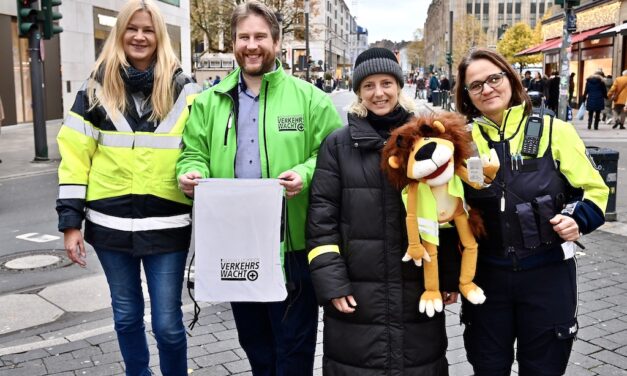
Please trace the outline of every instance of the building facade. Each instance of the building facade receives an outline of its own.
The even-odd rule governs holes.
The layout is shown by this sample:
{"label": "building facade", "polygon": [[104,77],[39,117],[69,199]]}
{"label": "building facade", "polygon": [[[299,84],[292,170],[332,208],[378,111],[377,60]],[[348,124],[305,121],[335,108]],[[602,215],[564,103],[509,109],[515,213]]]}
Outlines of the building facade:
{"label": "building facade", "polygon": [[504,31],[509,27],[520,22],[528,23],[533,29],[539,23],[546,12],[554,6],[555,0],[433,0],[429,6],[427,18],[424,27],[425,55],[427,59],[427,65],[433,64],[436,69],[443,69],[446,63],[446,55],[448,48],[450,10],[452,5],[454,24],[461,16],[472,15],[481,23],[483,30],[487,37],[487,46],[483,47],[495,48],[498,41]]}
{"label": "building facade", "polygon": [[[62,118],[72,106],[76,93],[90,73],[100,50],[115,21],[118,10],[125,4],[125,0],[64,0],[56,10],[64,16],[59,22],[64,31],[43,43],[44,48],[45,116],[46,120]],[[27,39],[18,37],[17,22],[17,1],[1,1],[0,6],[0,34],[10,38],[0,38],[0,56],[11,57],[0,60],[0,97],[3,103],[5,114],[4,124],[11,124],[32,122],[32,104]],[[156,2],[163,13],[174,49],[187,73],[191,73],[190,30],[189,23],[189,0],[161,0]]]}
{"label": "building facade", "polygon": [[[589,1],[582,1],[580,6],[573,9],[576,16],[576,29],[571,35],[569,53],[569,71],[575,74],[574,78],[575,84],[574,92],[575,102],[584,90],[586,79],[596,71],[601,69],[605,75],[610,74],[614,77],[619,76],[627,66],[626,44],[627,40],[623,33],[627,33],[627,29],[617,30],[614,26],[619,26],[627,22],[627,2],[619,0],[593,0]],[[521,55],[542,53],[543,67],[546,75],[559,70],[560,52],[564,22],[564,12],[560,12],[542,22],[542,29],[543,41],[540,45],[531,47],[521,52]]]}

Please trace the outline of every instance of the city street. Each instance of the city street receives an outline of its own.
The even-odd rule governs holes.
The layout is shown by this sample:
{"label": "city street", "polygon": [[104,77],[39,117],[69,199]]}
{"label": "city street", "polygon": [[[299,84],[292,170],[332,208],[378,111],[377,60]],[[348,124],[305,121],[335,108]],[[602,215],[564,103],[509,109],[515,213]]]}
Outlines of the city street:
{"label": "city street", "polygon": [[[50,162],[34,163],[32,124],[25,124],[3,127],[0,137],[0,273],[0,376],[77,375],[123,375],[123,365],[112,324],[107,286],[93,250],[88,248],[87,268],[70,265],[64,255],[62,236],[56,229],[55,199],[57,194],[56,168],[60,159],[55,140],[61,121],[48,121],[47,132]],[[620,182],[617,192],[617,222],[609,222],[598,231],[581,239],[587,249],[578,251],[579,321],[580,329],[566,375],[627,375],[627,260],[624,254],[627,241],[627,189]],[[229,304],[202,304],[201,319],[195,328],[189,331],[188,344],[189,373],[193,375],[250,375],[248,362],[237,340],[237,335]],[[587,145],[612,149],[619,152],[618,179],[625,179],[627,166],[627,131],[615,130],[602,123],[598,131],[586,129],[586,123],[577,120],[575,127]],[[448,358],[451,375],[472,375],[472,370],[466,359],[458,313],[460,304],[447,307]],[[336,107],[345,121],[348,107],[355,97],[351,91],[341,90],[330,94]],[[154,338],[149,336],[153,372],[159,376],[157,351]],[[316,365],[316,373],[321,375],[322,345],[322,322],[319,329]],[[192,319],[193,306],[185,290],[183,303],[186,323]],[[418,100],[419,111],[426,114],[440,110]],[[413,98],[413,87],[405,86],[405,92]],[[150,315],[144,317],[150,329]]]}

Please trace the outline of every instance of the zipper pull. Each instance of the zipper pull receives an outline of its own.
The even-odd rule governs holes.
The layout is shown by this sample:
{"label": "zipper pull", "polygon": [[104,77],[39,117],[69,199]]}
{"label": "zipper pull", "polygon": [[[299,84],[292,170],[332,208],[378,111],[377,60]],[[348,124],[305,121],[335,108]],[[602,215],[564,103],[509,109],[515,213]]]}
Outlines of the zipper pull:
{"label": "zipper pull", "polygon": [[500,200],[500,211],[503,212],[505,211],[505,193],[503,190],[502,196]]}

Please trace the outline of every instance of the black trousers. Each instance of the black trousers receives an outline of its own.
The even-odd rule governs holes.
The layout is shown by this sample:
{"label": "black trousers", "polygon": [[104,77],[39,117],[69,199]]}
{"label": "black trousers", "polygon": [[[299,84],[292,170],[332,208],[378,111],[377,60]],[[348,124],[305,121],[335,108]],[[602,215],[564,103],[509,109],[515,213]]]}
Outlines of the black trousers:
{"label": "black trousers", "polygon": [[292,251],[285,253],[285,270],[288,283],[288,298],[281,302],[259,303],[231,303],[234,318],[238,333],[239,341],[248,358],[254,376],[305,376],[313,374],[313,368],[318,322],[318,307],[310,276],[306,251]]}
{"label": "black trousers", "polygon": [[527,270],[515,271],[482,263],[478,263],[475,283],[485,291],[486,301],[481,305],[476,306],[462,299],[462,321],[465,325],[464,340],[468,360],[472,365],[476,376],[509,376],[514,358],[514,342],[517,341],[516,353],[519,366],[519,376],[564,375],[572,347],[578,328],[576,318],[577,293],[576,288],[576,266],[574,258]]}

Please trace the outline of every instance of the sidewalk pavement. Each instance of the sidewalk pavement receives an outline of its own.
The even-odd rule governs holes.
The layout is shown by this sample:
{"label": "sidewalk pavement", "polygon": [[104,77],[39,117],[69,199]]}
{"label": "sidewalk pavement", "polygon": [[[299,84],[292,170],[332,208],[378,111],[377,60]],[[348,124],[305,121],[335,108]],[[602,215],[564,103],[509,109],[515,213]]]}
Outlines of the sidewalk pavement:
{"label": "sidewalk pavement", "polygon": [[[77,375],[123,375],[123,364],[113,329],[106,282],[101,274],[49,286],[45,288],[0,296],[0,376]],[[610,222],[598,231],[581,239],[586,249],[578,252],[579,316],[580,330],[571,355],[567,375],[627,375],[627,278],[626,259],[623,252],[627,237],[626,226],[619,222]],[[193,375],[250,375],[250,368],[244,352],[239,345],[230,306],[224,303],[215,304],[203,303],[199,324],[189,332],[188,345],[189,373]],[[60,126],[60,121],[48,122],[47,132],[50,162],[32,163],[34,146],[32,125],[4,126],[0,140],[0,181],[29,175],[55,172],[59,156],[54,138]],[[447,307],[448,358],[451,375],[472,375],[472,370],[466,359],[458,313],[460,304]],[[606,139],[627,138],[627,131],[621,132],[603,127],[598,131],[587,131],[584,124],[574,123],[583,138]],[[148,325],[152,368],[159,375],[156,343]],[[322,352],[322,323],[320,323],[315,367],[317,376],[321,374]],[[190,323],[193,307],[184,292],[184,318],[186,323]],[[144,319],[149,323],[150,316],[148,311]]]}

